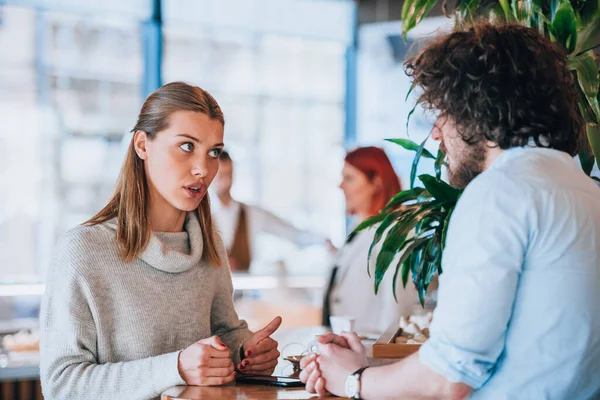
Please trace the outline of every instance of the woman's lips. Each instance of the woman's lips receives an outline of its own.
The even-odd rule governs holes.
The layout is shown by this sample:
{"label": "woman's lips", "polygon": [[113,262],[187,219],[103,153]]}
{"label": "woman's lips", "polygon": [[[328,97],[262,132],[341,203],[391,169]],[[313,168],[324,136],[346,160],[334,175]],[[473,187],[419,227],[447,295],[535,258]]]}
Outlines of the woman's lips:
{"label": "woman's lips", "polygon": [[198,185],[190,185],[185,187],[185,189],[189,197],[195,199],[201,199],[205,196],[207,189],[206,185],[200,185],[202,184]]}

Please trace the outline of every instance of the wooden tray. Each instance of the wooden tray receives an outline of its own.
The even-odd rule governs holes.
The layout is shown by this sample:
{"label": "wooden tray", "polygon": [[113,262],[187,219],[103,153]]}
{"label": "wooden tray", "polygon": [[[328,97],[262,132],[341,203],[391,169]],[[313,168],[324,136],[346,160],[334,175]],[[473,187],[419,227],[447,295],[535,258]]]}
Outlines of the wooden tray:
{"label": "wooden tray", "polygon": [[379,338],[373,345],[372,351],[373,353],[373,358],[405,358],[418,351],[421,345],[422,344],[399,344],[395,343],[395,339],[401,334],[402,330],[397,322],[389,327]]}

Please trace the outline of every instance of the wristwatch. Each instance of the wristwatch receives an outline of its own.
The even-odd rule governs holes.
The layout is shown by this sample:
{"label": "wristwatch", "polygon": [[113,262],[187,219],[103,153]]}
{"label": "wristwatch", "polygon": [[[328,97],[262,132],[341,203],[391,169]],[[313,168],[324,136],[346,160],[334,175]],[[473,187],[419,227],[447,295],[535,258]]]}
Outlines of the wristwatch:
{"label": "wristwatch", "polygon": [[348,376],[345,384],[346,396],[352,399],[360,400],[361,385],[361,381],[360,379],[362,374],[367,367],[362,367],[353,373]]}

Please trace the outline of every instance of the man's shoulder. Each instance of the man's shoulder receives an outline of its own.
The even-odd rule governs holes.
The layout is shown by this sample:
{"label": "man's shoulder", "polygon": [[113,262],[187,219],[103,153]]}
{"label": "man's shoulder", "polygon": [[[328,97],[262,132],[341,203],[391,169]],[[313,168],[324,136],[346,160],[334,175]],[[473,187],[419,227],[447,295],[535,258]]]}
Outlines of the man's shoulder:
{"label": "man's shoulder", "polygon": [[561,184],[557,175],[578,175],[579,170],[575,171],[576,167],[571,157],[565,153],[550,149],[526,148],[513,148],[504,151],[492,166],[475,178],[467,187],[464,194],[494,193],[498,195],[521,196],[525,194],[531,194],[531,190],[537,187],[553,186]]}
{"label": "man's shoulder", "polygon": [[519,176],[509,169],[501,168],[496,168],[485,171],[476,177],[465,189],[461,198],[474,196],[478,197],[483,195],[487,196],[492,195],[497,196],[523,194],[523,190],[526,190],[528,185],[524,179],[519,179]]}

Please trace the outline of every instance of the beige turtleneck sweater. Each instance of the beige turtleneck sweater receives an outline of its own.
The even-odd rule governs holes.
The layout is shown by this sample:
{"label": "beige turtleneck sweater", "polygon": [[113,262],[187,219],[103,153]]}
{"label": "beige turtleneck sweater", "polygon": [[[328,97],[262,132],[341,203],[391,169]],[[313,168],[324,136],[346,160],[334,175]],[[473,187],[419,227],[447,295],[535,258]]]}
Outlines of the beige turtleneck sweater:
{"label": "beige turtleneck sweater", "polygon": [[[44,396],[48,399],[153,399],[170,386],[185,384],[178,372],[178,354],[182,349],[203,338],[218,335],[231,350],[234,364],[239,364],[239,348],[251,334],[246,323],[238,318],[233,305],[231,276],[228,266],[216,267],[201,261],[203,245],[199,222],[195,213],[188,213],[183,233],[154,233],[147,247],[137,259],[126,264],[119,257],[115,240],[115,221],[95,226],[80,226],[68,232],[59,243],[48,275],[46,291],[41,310],[41,378]],[[218,250],[222,260],[227,260],[221,239],[217,236]]]}

